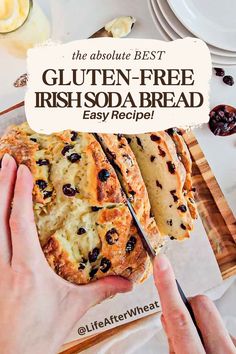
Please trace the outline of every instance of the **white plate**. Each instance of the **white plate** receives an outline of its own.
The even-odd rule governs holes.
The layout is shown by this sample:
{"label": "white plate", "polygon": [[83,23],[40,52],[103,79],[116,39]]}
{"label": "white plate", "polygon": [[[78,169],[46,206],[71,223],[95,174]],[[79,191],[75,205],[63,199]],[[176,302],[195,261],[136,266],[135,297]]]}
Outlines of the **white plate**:
{"label": "white plate", "polygon": [[[149,5],[149,8],[154,22],[158,30],[166,41],[169,41],[183,38],[176,34],[175,34],[175,38],[172,38],[169,34],[170,32],[167,33],[167,32],[163,27],[159,20],[159,17],[157,17],[155,9],[156,9],[156,6],[152,5],[155,0],[150,0],[148,1]],[[212,62],[214,66],[229,66],[236,65],[236,58],[224,57],[215,54],[211,54]],[[177,38],[176,39],[176,35],[177,35]],[[161,22],[164,23],[164,21]]]}
{"label": "white plate", "polygon": [[210,44],[225,50],[236,51],[236,21],[235,17],[236,11],[236,1],[234,0],[167,0],[175,14],[188,30],[198,37]]}
{"label": "white plate", "polygon": [[[187,28],[183,26],[183,25],[175,15],[166,0],[156,0],[156,2],[159,6],[159,8],[163,15],[165,19],[172,28],[179,36],[183,38],[188,37],[192,37],[193,35]],[[235,57],[236,57],[236,52],[229,51],[218,48],[206,43],[210,49],[211,53],[222,56]],[[155,2],[154,0],[153,5],[155,8]]]}
{"label": "white plate", "polygon": [[163,29],[161,25],[157,19],[156,15],[154,11],[153,5],[151,1],[152,0],[149,0],[148,3],[149,8],[151,15],[151,16],[156,27],[164,39],[166,41],[170,41],[172,40]]}
{"label": "white plate", "polygon": [[[159,6],[155,0],[151,0],[153,6],[153,10],[155,14],[157,19],[165,31],[172,40],[175,40],[181,38],[168,23],[164,16],[163,15],[161,10]],[[191,33],[190,37],[194,37],[193,33],[192,35]]]}

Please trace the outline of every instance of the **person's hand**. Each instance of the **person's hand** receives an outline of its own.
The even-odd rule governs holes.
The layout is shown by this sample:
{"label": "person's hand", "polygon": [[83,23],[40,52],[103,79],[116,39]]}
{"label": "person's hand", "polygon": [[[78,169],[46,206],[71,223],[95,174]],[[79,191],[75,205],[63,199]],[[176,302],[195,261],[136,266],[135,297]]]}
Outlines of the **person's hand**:
{"label": "person's hand", "polygon": [[170,354],[201,354],[205,353],[210,354],[235,354],[236,350],[217,310],[215,306],[211,300],[205,296],[201,295],[189,299],[191,305],[199,328],[203,337],[204,347],[201,342],[196,329],[186,308],[178,292],[175,279],[174,273],[167,257],[163,255],[158,255],[154,261],[154,275],[155,283],[159,293],[162,309],[162,324],[168,339]]}
{"label": "person's hand", "polygon": [[89,308],[107,298],[119,292],[131,291],[132,285],[129,281],[119,277],[108,277],[84,286],[77,286],[70,283],[57,276],[48,265],[41,249],[35,224],[32,206],[32,195],[33,179],[29,170],[25,165],[20,165],[18,170],[14,159],[8,155],[4,155],[0,173],[0,311],[0,347],[1,354],[43,354],[55,354],[73,327]]}

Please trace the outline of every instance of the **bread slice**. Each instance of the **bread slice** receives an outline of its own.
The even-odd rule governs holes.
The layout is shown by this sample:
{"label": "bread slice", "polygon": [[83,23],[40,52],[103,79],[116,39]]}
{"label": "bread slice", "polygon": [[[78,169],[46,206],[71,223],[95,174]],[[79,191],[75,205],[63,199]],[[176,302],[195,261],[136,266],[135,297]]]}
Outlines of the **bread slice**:
{"label": "bread slice", "polygon": [[113,160],[113,164],[115,165],[117,170],[121,173],[123,183],[122,187],[124,187],[128,195],[136,214],[138,217],[146,232],[148,233],[152,230],[151,234],[155,233],[156,249],[158,249],[157,245],[160,245],[163,241],[163,240],[156,224],[154,217],[151,212],[151,208],[150,204],[147,190],[134,154],[129,145],[126,138],[120,134],[113,135],[109,134],[98,134],[100,138],[100,142],[108,155]]}
{"label": "bread slice", "polygon": [[[118,275],[126,277],[136,282],[143,281],[150,272],[150,260],[143,246],[139,235],[124,199],[116,173],[106,157],[100,145],[92,134],[74,132],[68,130],[60,133],[49,135],[43,135],[33,132],[26,123],[12,127],[0,141],[0,158],[6,153],[10,153],[16,160],[18,164],[25,163],[30,169],[34,178],[33,200],[35,219],[41,244],[48,262],[57,274],[67,280],[77,284],[84,284],[96,279],[109,275]],[[106,137],[109,147],[117,157],[116,161],[122,170],[127,184],[131,187],[132,179],[134,183],[133,190],[137,194],[134,198],[134,206],[154,248],[158,250],[161,237],[153,217],[150,217],[150,207],[145,186],[133,154],[126,141],[119,141],[117,137],[112,135]],[[126,146],[118,146],[126,143]]]}
{"label": "bread slice", "polygon": [[191,158],[190,153],[180,130],[176,128],[172,128],[167,130],[167,132],[171,137],[175,144],[177,154],[184,166],[186,171],[186,179],[184,185],[184,192],[191,215],[193,219],[197,219],[198,216],[197,209],[194,198],[195,191],[196,191],[192,183],[192,162]]}
{"label": "bread slice", "polygon": [[170,136],[165,131],[162,132],[134,135],[128,135],[127,138],[136,158],[147,188],[152,209],[158,226],[160,231],[163,235],[168,235],[172,238],[180,240],[189,237],[189,233],[193,228],[193,220],[184,193],[184,185],[186,181],[186,171],[184,166],[178,157],[175,144]]}

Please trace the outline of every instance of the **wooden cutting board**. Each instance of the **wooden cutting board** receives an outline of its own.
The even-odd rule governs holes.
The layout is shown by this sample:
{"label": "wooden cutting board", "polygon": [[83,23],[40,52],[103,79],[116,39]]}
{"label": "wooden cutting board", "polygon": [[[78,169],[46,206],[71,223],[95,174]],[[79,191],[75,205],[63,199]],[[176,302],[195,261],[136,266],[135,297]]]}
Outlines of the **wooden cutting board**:
{"label": "wooden cutting board", "polygon": [[[197,188],[196,199],[199,214],[201,218],[220,269],[223,279],[225,279],[236,274],[236,220],[222,192],[204,155],[197,140],[192,132],[184,133],[184,138],[189,148],[193,163],[193,185]],[[63,346],[59,354],[76,354],[116,334],[130,329],[138,323],[144,320],[143,318],[132,322],[109,330],[97,335],[92,336],[84,340],[78,340],[70,343]],[[154,314],[149,316],[156,316]]]}

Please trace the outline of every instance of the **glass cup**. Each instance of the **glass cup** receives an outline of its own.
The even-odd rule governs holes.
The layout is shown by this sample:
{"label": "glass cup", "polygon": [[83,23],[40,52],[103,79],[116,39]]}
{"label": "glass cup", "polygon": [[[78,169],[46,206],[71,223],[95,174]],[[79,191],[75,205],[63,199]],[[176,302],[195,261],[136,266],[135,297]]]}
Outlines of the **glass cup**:
{"label": "glass cup", "polygon": [[50,35],[50,24],[48,19],[38,4],[35,0],[1,0],[0,9],[0,45],[4,46],[11,53],[17,56],[23,57],[26,56],[27,50],[49,39]]}

